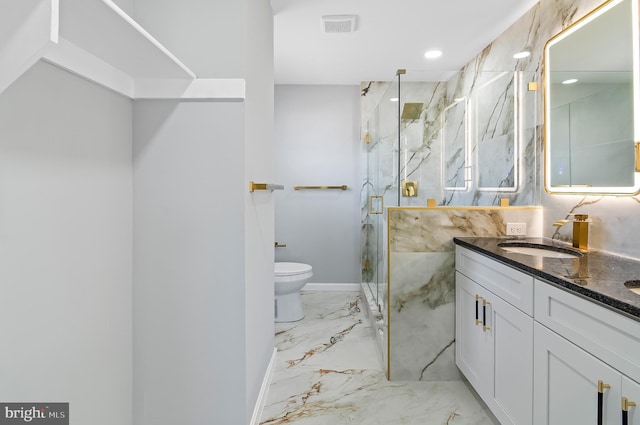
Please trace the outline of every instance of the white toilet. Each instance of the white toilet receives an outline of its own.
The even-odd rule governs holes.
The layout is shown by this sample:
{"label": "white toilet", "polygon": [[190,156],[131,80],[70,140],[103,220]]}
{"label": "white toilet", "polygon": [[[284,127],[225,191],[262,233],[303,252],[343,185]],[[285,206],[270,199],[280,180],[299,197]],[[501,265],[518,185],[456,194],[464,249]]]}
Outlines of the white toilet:
{"label": "white toilet", "polygon": [[275,262],[274,267],[275,299],[275,322],[292,322],[300,320],[304,318],[304,314],[300,294],[300,290],[309,280],[313,275],[311,266],[306,264],[289,262]]}

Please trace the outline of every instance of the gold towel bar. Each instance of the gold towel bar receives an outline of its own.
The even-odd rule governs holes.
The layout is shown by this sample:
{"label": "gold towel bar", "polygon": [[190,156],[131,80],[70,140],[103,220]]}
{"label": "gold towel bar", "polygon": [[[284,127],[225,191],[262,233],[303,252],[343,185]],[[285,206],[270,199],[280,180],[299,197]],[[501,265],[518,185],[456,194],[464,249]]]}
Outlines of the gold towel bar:
{"label": "gold towel bar", "polygon": [[250,186],[248,191],[253,192],[257,190],[271,190],[269,191],[278,190],[283,190],[285,186],[281,185],[265,183],[256,183],[252,181],[250,181]]}
{"label": "gold towel bar", "polygon": [[348,189],[347,185],[343,185],[339,186],[294,186],[294,190],[346,190]]}

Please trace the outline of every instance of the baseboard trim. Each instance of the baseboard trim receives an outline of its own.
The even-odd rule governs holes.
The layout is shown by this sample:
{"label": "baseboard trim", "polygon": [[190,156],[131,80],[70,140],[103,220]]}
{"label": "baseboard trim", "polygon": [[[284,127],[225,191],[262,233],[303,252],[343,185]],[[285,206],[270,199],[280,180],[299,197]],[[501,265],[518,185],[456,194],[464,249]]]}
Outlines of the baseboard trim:
{"label": "baseboard trim", "polygon": [[274,347],[273,353],[269,364],[264,377],[258,398],[254,407],[253,414],[249,425],[259,425],[262,415],[266,401],[270,385],[272,381],[274,372],[276,367],[277,352],[277,348]]}
{"label": "baseboard trim", "polygon": [[362,284],[356,283],[307,283],[302,289],[302,291],[350,291],[359,292]]}

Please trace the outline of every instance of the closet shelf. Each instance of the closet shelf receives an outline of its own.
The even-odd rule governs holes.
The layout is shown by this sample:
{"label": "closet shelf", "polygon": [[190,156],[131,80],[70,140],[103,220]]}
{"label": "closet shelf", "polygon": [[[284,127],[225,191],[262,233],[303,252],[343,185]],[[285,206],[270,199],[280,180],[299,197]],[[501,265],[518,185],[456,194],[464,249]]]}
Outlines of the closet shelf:
{"label": "closet shelf", "polygon": [[0,61],[3,72],[0,76],[0,92],[3,91],[39,60],[45,60],[80,76],[131,98],[190,98],[232,100],[244,100],[245,86],[243,79],[198,79],[195,74],[137,23],[110,0],[0,0]]}

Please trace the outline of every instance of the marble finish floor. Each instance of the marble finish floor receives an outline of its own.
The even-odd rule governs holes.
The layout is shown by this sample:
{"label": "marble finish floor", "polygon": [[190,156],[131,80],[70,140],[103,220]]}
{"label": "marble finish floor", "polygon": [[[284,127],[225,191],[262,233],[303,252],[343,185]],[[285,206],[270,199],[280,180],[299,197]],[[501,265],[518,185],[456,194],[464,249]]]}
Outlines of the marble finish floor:
{"label": "marble finish floor", "polygon": [[276,324],[277,364],[267,397],[260,424],[265,425],[293,424],[298,425],[385,424],[432,425],[490,425],[494,424],[463,381],[416,382],[388,382],[382,370],[373,333],[360,292],[303,292],[302,296],[306,317],[301,321],[289,324]]}

